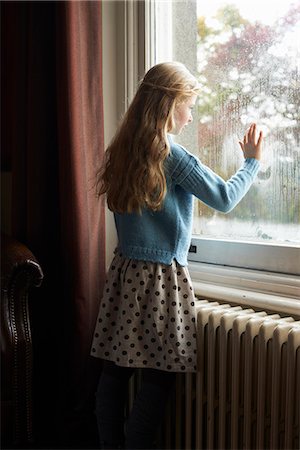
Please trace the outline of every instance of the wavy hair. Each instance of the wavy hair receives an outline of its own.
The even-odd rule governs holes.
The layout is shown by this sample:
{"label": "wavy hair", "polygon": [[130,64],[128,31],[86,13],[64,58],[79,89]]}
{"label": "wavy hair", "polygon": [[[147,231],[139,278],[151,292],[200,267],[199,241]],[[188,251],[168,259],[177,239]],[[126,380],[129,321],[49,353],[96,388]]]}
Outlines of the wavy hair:
{"label": "wavy hair", "polygon": [[166,179],[164,171],[164,162],[170,151],[167,135],[174,127],[174,111],[177,104],[185,101],[190,97],[198,93],[198,84],[196,79],[183,64],[176,62],[155,64],[146,74],[140,84],[134,98],[127,111],[113,139],[106,150],[104,163],[97,174],[98,195],[106,194],[109,209],[118,213],[140,213],[143,208],[149,208],[154,211],[161,208],[167,189]]}

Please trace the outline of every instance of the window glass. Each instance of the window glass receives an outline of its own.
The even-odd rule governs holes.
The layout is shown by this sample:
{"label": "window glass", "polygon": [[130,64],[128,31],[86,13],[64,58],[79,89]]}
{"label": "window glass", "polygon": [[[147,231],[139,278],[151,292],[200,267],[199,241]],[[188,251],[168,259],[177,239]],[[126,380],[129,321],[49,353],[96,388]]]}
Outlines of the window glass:
{"label": "window glass", "polygon": [[[214,211],[199,201],[195,204],[194,234],[198,236],[270,243],[287,243],[300,244],[300,130],[299,119],[300,103],[299,82],[300,60],[299,46],[300,36],[300,2],[263,0],[231,0],[227,2],[222,0],[201,1],[157,2],[160,12],[156,25],[161,34],[167,30],[172,39],[165,39],[166,45],[158,46],[156,61],[168,59],[181,60],[197,75],[202,88],[198,101],[198,110],[189,134],[178,139],[191,151],[197,154],[201,160],[225,179],[229,178],[242,163],[243,156],[238,143],[251,123],[256,122],[265,135],[262,166],[257,178],[247,195],[231,213],[225,215]],[[164,27],[164,16],[170,25]]]}

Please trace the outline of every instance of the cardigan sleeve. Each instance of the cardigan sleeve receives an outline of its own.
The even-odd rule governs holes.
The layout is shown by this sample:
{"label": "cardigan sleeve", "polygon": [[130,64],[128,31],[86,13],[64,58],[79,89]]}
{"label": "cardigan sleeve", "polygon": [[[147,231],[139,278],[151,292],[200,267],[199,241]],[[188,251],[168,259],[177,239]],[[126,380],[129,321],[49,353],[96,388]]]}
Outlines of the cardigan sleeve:
{"label": "cardigan sleeve", "polygon": [[208,167],[201,163],[199,159],[181,147],[177,145],[173,149],[173,158],[169,166],[169,170],[173,183],[179,185],[186,191],[191,193],[206,204],[214,209],[225,213],[229,212],[238,204],[248,191],[252,184],[258,172],[260,165],[259,161],[253,158],[246,158],[243,165],[229,180],[225,181]]}

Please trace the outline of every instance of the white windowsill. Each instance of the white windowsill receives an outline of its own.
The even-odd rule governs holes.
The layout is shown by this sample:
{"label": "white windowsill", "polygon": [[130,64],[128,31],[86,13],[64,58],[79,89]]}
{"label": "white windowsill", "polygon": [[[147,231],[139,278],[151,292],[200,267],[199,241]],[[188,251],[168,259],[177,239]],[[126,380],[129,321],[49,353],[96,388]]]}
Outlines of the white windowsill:
{"label": "white windowsill", "polygon": [[292,316],[298,321],[300,318],[300,280],[298,276],[242,269],[201,263],[189,262],[189,269],[196,295],[200,298],[219,300],[266,310]]}

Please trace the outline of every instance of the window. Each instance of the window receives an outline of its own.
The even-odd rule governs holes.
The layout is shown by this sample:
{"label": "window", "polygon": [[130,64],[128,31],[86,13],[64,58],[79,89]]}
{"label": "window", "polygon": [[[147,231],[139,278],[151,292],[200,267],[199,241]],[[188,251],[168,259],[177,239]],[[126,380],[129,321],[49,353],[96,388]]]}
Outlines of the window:
{"label": "window", "polygon": [[171,59],[183,61],[191,71],[198,76],[202,88],[194,121],[188,132],[178,138],[179,142],[199,156],[202,161],[227,180],[242,163],[242,154],[238,144],[249,124],[254,120],[265,133],[264,154],[261,169],[255,182],[246,196],[232,212],[226,215],[213,211],[199,201],[195,202],[194,233],[190,256],[191,261],[290,274],[300,274],[300,163],[299,78],[300,60],[299,56],[300,2],[281,0],[277,2],[253,0],[168,1],[156,0],[153,4],[154,42],[153,63]]}

